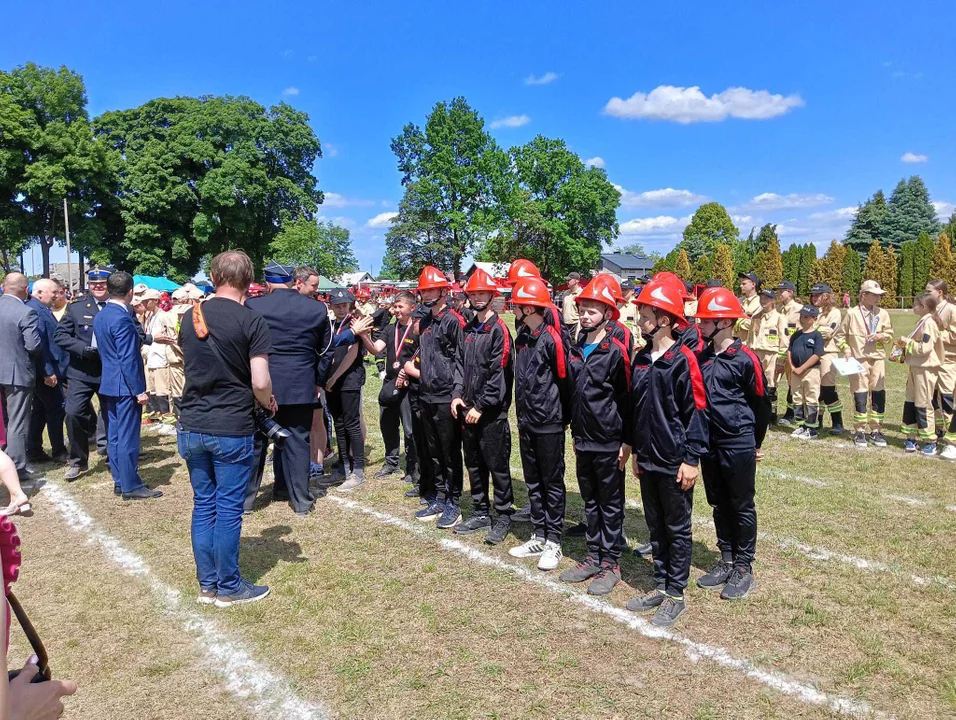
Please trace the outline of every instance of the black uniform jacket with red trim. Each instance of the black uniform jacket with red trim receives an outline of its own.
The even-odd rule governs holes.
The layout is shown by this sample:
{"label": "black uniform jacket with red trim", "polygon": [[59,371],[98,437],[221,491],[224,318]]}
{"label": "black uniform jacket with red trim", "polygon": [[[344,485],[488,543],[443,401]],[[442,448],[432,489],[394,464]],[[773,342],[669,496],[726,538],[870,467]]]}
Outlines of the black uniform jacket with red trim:
{"label": "black uniform jacket with red trim", "polygon": [[711,448],[747,449],[761,446],[767,430],[771,414],[770,402],[766,392],[766,382],[760,361],[749,347],[743,344],[740,339],[736,340],[721,353],[717,354],[711,344],[698,358],[707,396],[710,439]]}
{"label": "black uniform jacket with red trim", "polygon": [[678,341],[689,349],[699,358],[701,354],[706,348],[708,344],[703,337],[699,324],[692,322],[685,328],[677,333],[676,337]]}
{"label": "black uniform jacket with red trim", "polygon": [[519,431],[540,434],[563,432],[568,423],[570,385],[565,347],[559,331],[546,322],[542,322],[534,331],[523,325],[515,340],[515,405]]}
{"label": "black uniform jacket with red trim", "polygon": [[629,361],[633,355],[634,349],[634,338],[632,333],[627,326],[619,321],[610,320],[606,325],[608,334],[624,343]]}
{"label": "black uniform jacket with red trim", "polygon": [[706,453],[708,448],[707,402],[702,375],[694,353],[679,342],[675,343],[653,363],[651,357],[652,342],[637,353],[632,368],[633,439],[632,446],[640,471],[676,474],[681,464],[697,465],[700,457]]}
{"label": "black uniform jacket with red trim", "polygon": [[584,352],[584,347],[587,342],[586,335],[581,332],[577,344],[572,347],[569,359],[569,367],[571,378],[571,397],[570,416],[571,434],[578,452],[617,452],[624,443],[630,444],[626,435],[631,415],[630,370],[630,355],[624,342],[608,332],[586,358]]}
{"label": "black uniform jacket with red trim", "polygon": [[453,397],[464,401],[466,405],[482,413],[482,422],[491,421],[503,414],[506,416],[511,405],[514,380],[514,349],[510,332],[503,320],[494,312],[485,323],[476,317],[467,323],[463,331],[463,338],[455,367]]}
{"label": "black uniform jacket with red trim", "polygon": [[430,403],[451,402],[454,385],[455,365],[462,341],[462,335],[466,322],[461,314],[447,306],[442,308],[438,314],[431,313],[419,321],[419,340],[420,374],[419,397],[424,402]]}

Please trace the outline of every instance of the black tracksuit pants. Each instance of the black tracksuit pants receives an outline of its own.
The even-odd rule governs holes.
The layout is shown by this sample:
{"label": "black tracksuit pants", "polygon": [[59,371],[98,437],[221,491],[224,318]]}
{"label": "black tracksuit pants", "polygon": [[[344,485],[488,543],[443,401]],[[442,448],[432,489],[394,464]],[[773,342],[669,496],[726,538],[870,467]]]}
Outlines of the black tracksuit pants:
{"label": "black tracksuit pants", "polygon": [[364,471],[365,454],[364,439],[361,426],[362,415],[361,398],[361,388],[344,390],[334,389],[326,391],[326,400],[334,425],[339,458],[339,467],[342,473],[347,474],[354,471]]}
{"label": "black tracksuit pants", "polygon": [[380,406],[380,427],[385,448],[385,466],[392,469],[400,467],[401,440],[404,435],[404,441],[406,461],[406,475],[410,476],[414,482],[418,482],[417,454],[413,430],[412,407],[406,391],[400,403]]}
{"label": "black tracksuit pants", "polygon": [[89,448],[91,435],[95,435],[97,449],[105,454],[107,446],[105,419],[105,410],[101,404],[98,415],[93,404],[93,398],[99,390],[99,383],[91,383],[78,379],[70,378],[67,383],[65,403],[66,426],[69,439],[70,465],[86,468],[89,463]]}
{"label": "black tracksuit pants", "polygon": [[423,463],[431,461],[436,493],[436,497],[439,502],[452,502],[459,504],[463,486],[462,449],[461,423],[451,415],[450,398],[447,402],[422,402],[422,415],[426,441],[427,453],[423,453]]}
{"label": "black tracksuit pants", "polygon": [[412,426],[414,443],[416,448],[418,477],[417,482],[421,499],[434,500],[436,493],[432,462],[429,458],[421,404],[416,393],[410,392],[408,396],[412,417]]}
{"label": "black tracksuit pants", "polygon": [[522,429],[519,433],[519,446],[524,476],[531,505],[531,520],[537,537],[560,544],[562,536],[566,502],[566,492],[564,483],[565,467],[565,432],[536,434]]}
{"label": "black tracksuit pants", "polygon": [[[278,410],[273,419],[292,434],[287,439],[274,443],[273,460],[274,476],[273,499],[289,501],[295,512],[306,512],[312,507],[315,499],[309,488],[310,452],[310,434],[314,408],[313,404],[278,405]],[[258,459],[257,468],[247,487],[244,510],[251,511],[261,483],[268,451],[268,440],[258,431],[255,436],[255,449]]]}
{"label": "black tracksuit pants", "polygon": [[596,452],[578,451],[576,455],[576,468],[579,486],[584,506],[587,528],[585,539],[588,554],[599,561],[618,564],[621,554],[624,514],[624,486],[625,472],[618,467],[618,452]]}
{"label": "black tracksuit pants", "polygon": [[664,473],[643,471],[639,477],[645,517],[649,530],[654,566],[653,575],[656,588],[672,596],[682,596],[688,582],[692,551],[692,535],[691,516],[693,504],[693,488],[684,492],[676,481],[676,473]]}
{"label": "black tracksuit pants", "polygon": [[718,445],[700,460],[707,501],[712,506],[718,546],[724,559],[751,570],[756,548],[757,522],[754,500],[755,490],[756,457],[754,448],[744,449],[723,448]]}
{"label": "black tracksuit pants", "polygon": [[482,421],[473,425],[465,424],[462,429],[462,441],[464,460],[468,473],[475,515],[489,514],[489,474],[493,482],[495,511],[499,514],[511,514],[513,510],[513,490],[510,469],[510,459],[512,443],[510,426],[506,415],[489,422]]}

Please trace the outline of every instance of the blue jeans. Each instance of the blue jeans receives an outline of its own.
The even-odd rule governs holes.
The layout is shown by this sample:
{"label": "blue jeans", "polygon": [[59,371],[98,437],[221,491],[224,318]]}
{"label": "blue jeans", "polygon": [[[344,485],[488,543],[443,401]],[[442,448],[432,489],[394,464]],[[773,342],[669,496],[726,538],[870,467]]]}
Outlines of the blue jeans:
{"label": "blue jeans", "polygon": [[244,500],[247,486],[255,465],[254,436],[219,436],[180,430],[178,434],[178,451],[187,464],[194,493],[194,507],[192,517],[191,536],[199,583],[202,590],[217,590],[219,595],[232,595],[240,589],[239,546]]}

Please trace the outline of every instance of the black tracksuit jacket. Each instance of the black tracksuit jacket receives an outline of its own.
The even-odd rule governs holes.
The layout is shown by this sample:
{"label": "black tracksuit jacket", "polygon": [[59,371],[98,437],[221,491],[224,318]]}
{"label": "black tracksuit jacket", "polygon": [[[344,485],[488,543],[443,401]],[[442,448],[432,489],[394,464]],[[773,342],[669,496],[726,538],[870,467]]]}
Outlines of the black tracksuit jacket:
{"label": "black tracksuit jacket", "polygon": [[627,427],[631,414],[631,381],[630,356],[624,342],[608,333],[586,359],[583,352],[587,336],[582,333],[576,345],[571,349],[569,366],[572,384],[570,413],[571,431],[576,450],[580,452],[618,452],[621,445],[629,440]]}
{"label": "black tracksuit jacket", "polygon": [[523,325],[516,339],[515,394],[516,413],[519,431],[539,434],[563,432],[568,423],[568,414],[570,382],[567,365],[567,358],[561,334],[546,322],[542,322],[534,331]]}
{"label": "black tracksuit jacket", "polygon": [[760,361],[755,354],[737,338],[723,353],[717,354],[711,345],[701,354],[699,361],[707,396],[710,442],[711,448],[746,449],[761,447],[770,419],[771,407],[766,392],[766,382]]}
{"label": "black tracksuit jacket", "polygon": [[608,334],[624,343],[626,350],[629,364],[634,350],[634,338],[632,333],[626,325],[618,321],[608,321],[607,329]]}
{"label": "black tracksuit jacket", "polygon": [[707,344],[702,335],[699,324],[695,323],[691,323],[688,327],[683,330],[678,332],[676,337],[680,343],[687,347],[699,358],[702,352],[707,348]]}
{"label": "black tracksuit jacket", "polygon": [[419,321],[419,341],[420,373],[419,396],[422,402],[429,403],[451,402],[454,385],[455,365],[462,341],[462,333],[466,323],[462,315],[446,306],[436,315],[430,313]]}
{"label": "black tracksuit jacket", "polygon": [[632,448],[642,472],[676,474],[681,464],[698,465],[699,459],[708,449],[707,401],[701,372],[693,352],[677,341],[655,363],[651,361],[652,342],[638,353],[632,366],[633,439]]}
{"label": "black tracksuit jacket", "polygon": [[463,400],[468,408],[473,407],[482,414],[482,422],[489,422],[502,415],[506,416],[511,405],[514,380],[514,355],[512,338],[506,325],[497,314],[492,314],[486,323],[480,322],[477,317],[467,323],[463,331],[463,338],[455,365],[453,398]]}

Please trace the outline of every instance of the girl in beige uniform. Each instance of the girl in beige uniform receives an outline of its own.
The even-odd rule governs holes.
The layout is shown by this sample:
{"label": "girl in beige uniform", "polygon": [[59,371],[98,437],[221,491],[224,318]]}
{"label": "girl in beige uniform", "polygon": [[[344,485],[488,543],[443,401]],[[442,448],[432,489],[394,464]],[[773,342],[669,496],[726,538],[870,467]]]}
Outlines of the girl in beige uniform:
{"label": "girl in beige uniform", "polygon": [[[800,328],[800,312],[803,306],[796,298],[796,287],[794,283],[788,280],[782,280],[776,287],[778,310],[784,318],[786,329],[786,336],[785,341],[789,346],[789,338]],[[794,422],[794,403],[791,390],[789,386],[790,378],[790,367],[786,360],[786,351],[781,354],[781,360],[777,365],[778,384],[780,377],[786,374],[788,382],[787,409],[781,424],[789,425]]]}
{"label": "girl in beige uniform", "polygon": [[944,438],[946,442],[939,455],[947,459],[956,459],[956,428],[951,429],[954,413],[954,393],[956,393],[956,306],[949,295],[946,280],[930,280],[926,287],[926,292],[936,298],[937,304],[934,314],[943,344],[943,360],[939,370],[937,388],[934,398],[934,403],[937,438]]}
{"label": "girl in beige uniform", "polygon": [[774,289],[761,290],[759,294],[761,309],[752,319],[745,343],[757,355],[763,369],[767,385],[766,396],[771,406],[771,424],[777,424],[777,414],[776,364],[782,352],[785,359],[788,348],[788,342],[785,331],[786,327],[786,320],[776,309]]}
{"label": "girl in beige uniform", "polygon": [[836,386],[837,374],[833,361],[839,356],[839,349],[836,342],[836,335],[842,321],[841,311],[835,306],[835,300],[832,289],[824,283],[817,283],[811,288],[810,295],[811,303],[819,309],[819,315],[815,327],[825,342],[824,353],[821,359],[821,379],[820,402],[829,412],[832,424],[831,434],[840,436],[844,431],[842,416],[842,406]]}
{"label": "girl in beige uniform", "polygon": [[934,313],[938,304],[936,298],[927,293],[914,299],[913,312],[920,317],[916,327],[909,336],[899,338],[894,345],[902,350],[903,362],[907,365],[908,373],[901,429],[905,437],[905,452],[915,452],[920,449],[917,438],[924,443],[921,451],[924,456],[934,456],[937,450],[935,427],[930,427],[930,418],[939,369],[943,361],[943,343]]}

